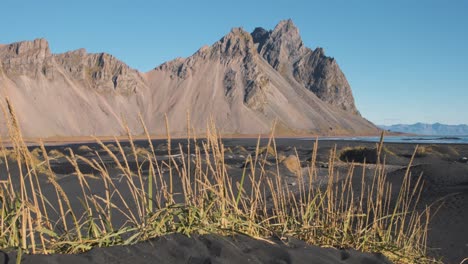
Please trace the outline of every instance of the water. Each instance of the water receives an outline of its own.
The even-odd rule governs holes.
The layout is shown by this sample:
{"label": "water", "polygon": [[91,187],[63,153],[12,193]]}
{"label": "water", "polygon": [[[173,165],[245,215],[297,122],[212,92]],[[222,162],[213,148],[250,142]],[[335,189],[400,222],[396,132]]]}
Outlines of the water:
{"label": "water", "polygon": [[[384,137],[384,143],[403,143],[426,144],[468,144],[468,136],[388,136]],[[368,137],[327,137],[319,138],[319,140],[338,140],[351,141],[374,142],[379,142],[380,137],[376,136],[372,136]],[[316,140],[309,138],[305,138],[302,140]]]}

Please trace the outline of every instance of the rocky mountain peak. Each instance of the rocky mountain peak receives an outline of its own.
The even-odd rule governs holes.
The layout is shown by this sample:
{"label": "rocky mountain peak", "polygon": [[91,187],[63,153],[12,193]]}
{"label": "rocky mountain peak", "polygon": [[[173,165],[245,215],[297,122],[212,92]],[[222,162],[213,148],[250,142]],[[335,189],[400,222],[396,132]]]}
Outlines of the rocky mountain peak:
{"label": "rocky mountain peak", "polygon": [[358,112],[355,106],[350,86],[338,65],[334,59],[326,56],[323,48],[317,48],[312,50],[304,45],[298,29],[292,21],[289,19],[281,21],[272,31],[267,31],[262,28],[256,28],[252,33],[253,39],[257,46],[258,53],[275,69],[287,79],[292,79],[296,81],[312,92],[323,101],[347,111],[358,114]]}
{"label": "rocky mountain peak", "polygon": [[42,72],[44,73],[46,66],[42,67],[43,64],[48,64],[48,60],[51,56],[51,54],[48,42],[44,39],[38,39],[31,41],[23,41],[14,43],[0,47],[0,52],[1,66],[7,73],[16,74],[36,75]]}
{"label": "rocky mountain peak", "polygon": [[24,41],[18,42],[3,46],[3,48],[1,48],[0,55],[2,59],[6,59],[14,57],[22,56],[23,57],[28,56],[32,56],[38,59],[43,59],[47,56],[50,56],[50,49],[47,40],[40,38],[42,39],[36,39],[32,41]]}
{"label": "rocky mountain peak", "polygon": [[55,61],[69,74],[76,80],[87,84],[99,91],[115,91],[121,93],[127,94],[135,92],[145,85],[143,79],[137,71],[131,68],[123,62],[111,55],[106,53],[87,53],[85,49],[80,49],[62,54],[55,55]]}
{"label": "rocky mountain peak", "polygon": [[272,33],[273,34],[277,34],[282,37],[288,39],[299,39],[300,41],[300,36],[298,28],[296,26],[291,19],[286,19],[288,20],[284,20],[280,21],[274,29]]}
{"label": "rocky mountain peak", "polygon": [[212,46],[212,50],[214,54],[219,54],[224,59],[230,60],[239,57],[251,56],[255,52],[255,48],[252,36],[242,28],[233,28],[227,35],[222,38]]}
{"label": "rocky mountain peak", "polygon": [[268,39],[271,33],[271,31],[269,31],[261,27],[258,27],[254,29],[255,30],[251,33],[254,43],[256,43],[258,46],[258,52],[261,52],[261,49]]}
{"label": "rocky mountain peak", "polygon": [[277,70],[286,64],[290,64],[302,56],[306,51],[299,33],[299,31],[292,21],[289,18],[288,20],[284,20],[278,23],[274,30],[268,31],[262,28],[256,28],[252,33],[254,41],[258,46],[257,47],[258,52]]}

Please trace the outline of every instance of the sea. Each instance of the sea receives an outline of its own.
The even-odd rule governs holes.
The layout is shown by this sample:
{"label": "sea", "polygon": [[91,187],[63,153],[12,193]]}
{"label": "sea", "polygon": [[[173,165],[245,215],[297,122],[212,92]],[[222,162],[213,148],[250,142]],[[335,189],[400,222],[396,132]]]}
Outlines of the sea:
{"label": "sea", "polygon": [[[403,143],[426,144],[468,144],[468,135],[461,136],[384,136],[384,142],[389,143]],[[374,142],[380,142],[380,136],[370,136],[366,137],[322,137],[318,140],[336,140],[351,141]],[[316,140],[309,138],[303,138],[303,140]]]}

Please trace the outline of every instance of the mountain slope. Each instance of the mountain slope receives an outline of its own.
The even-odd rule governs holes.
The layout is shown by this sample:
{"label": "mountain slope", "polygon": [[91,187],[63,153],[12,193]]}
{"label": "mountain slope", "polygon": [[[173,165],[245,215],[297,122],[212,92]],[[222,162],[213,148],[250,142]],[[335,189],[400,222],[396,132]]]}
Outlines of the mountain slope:
{"label": "mountain slope", "polygon": [[[0,56],[2,63],[0,70],[0,96],[9,97],[21,122],[21,126],[26,136],[38,136],[43,137],[56,136],[105,135],[119,134],[123,131],[120,122],[122,113],[131,122],[133,127],[137,128],[137,122],[133,121],[140,110],[138,102],[143,100],[144,89],[148,89],[141,75],[134,70],[129,69],[125,64],[106,54],[88,54],[82,50],[65,54],[54,55],[50,53],[47,41],[40,39],[39,40],[15,43],[0,48]],[[119,85],[127,78],[132,79],[136,82],[140,82],[139,90],[131,93],[126,89],[137,89],[127,84]],[[0,133],[5,134],[6,127],[2,124]],[[111,74],[113,66],[118,68]],[[114,81],[117,89],[112,89]]]}
{"label": "mountain slope", "polygon": [[[285,134],[297,133],[332,134],[363,134],[376,133],[378,128],[357,114],[349,86],[333,86],[340,74],[345,79],[340,82],[348,84],[335,62],[328,65],[330,58],[304,47],[298,35],[290,34],[290,30],[278,30],[286,26],[295,29],[291,21],[282,21],[265,40],[266,45],[259,42],[258,32],[249,33],[239,28],[233,30],[211,46],[202,48],[189,58],[180,58],[163,64],[148,73],[141,73],[108,54],[89,54],[83,49],[62,54],[51,54],[47,41],[41,39],[0,46],[0,97],[9,97],[15,108],[25,135],[31,137],[95,135],[114,135],[123,133],[121,119],[125,119],[133,133],[142,133],[137,116],[141,114],[151,133],[160,134],[165,132],[164,115],[168,116],[171,132],[182,135],[186,130],[186,114],[190,113],[191,126],[198,132],[204,131],[208,120],[212,118],[222,133],[233,134],[267,133],[276,119],[279,132]],[[338,93],[318,92],[330,87]],[[308,63],[314,55],[320,63]],[[3,124],[0,128],[0,134],[7,134]],[[278,65],[285,65],[290,68],[286,72]],[[290,42],[300,46],[283,45]]]}

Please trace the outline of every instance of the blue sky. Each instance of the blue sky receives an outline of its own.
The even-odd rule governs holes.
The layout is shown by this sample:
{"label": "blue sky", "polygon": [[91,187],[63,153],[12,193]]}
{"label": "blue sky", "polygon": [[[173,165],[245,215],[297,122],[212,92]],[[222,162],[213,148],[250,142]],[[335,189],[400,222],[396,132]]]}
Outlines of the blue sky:
{"label": "blue sky", "polygon": [[386,1],[378,0],[358,1],[342,0],[320,1],[243,1],[137,1],[91,1],[25,1],[1,0],[0,11],[3,26],[0,32],[0,44],[43,37],[49,41],[52,51],[58,53],[85,47],[90,52],[108,52],[140,71],[148,71],[163,62],[178,57],[189,56],[202,46],[217,41],[233,27],[240,26],[249,31],[258,26],[271,29],[282,19],[291,18],[299,29],[306,46],[313,48],[319,46],[324,48],[327,55],[336,58],[352,87],[358,108],[364,117],[377,124],[428,122],[439,122],[451,124],[468,123],[468,1],[462,0]]}

